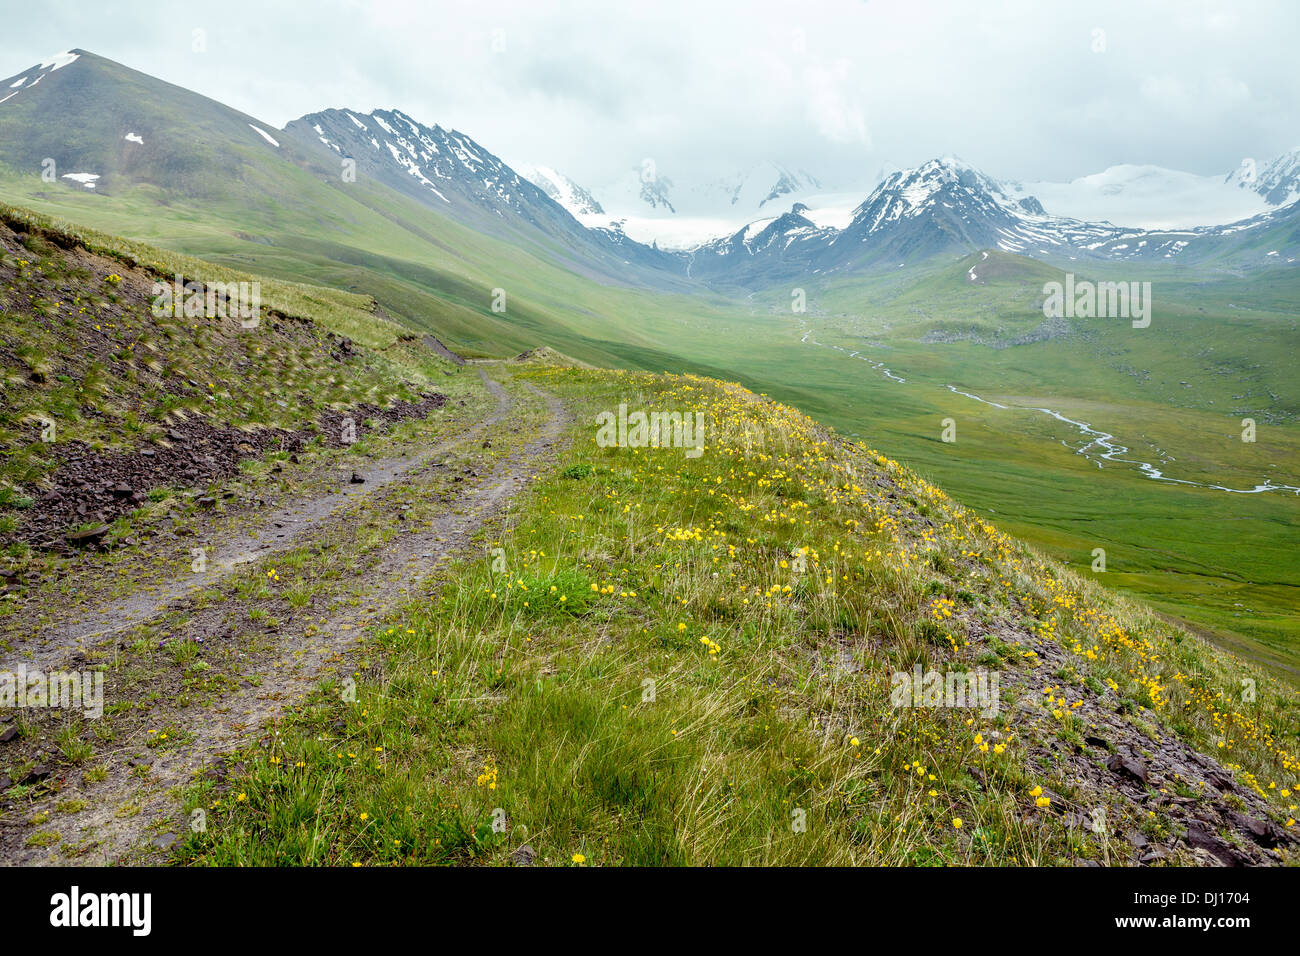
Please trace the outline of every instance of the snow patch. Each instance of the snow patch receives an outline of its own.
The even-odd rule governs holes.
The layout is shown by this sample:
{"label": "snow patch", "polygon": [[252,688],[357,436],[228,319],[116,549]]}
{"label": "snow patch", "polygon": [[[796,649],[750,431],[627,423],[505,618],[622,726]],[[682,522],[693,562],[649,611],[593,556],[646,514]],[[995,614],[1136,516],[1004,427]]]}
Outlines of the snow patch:
{"label": "snow patch", "polygon": [[70,64],[78,59],[80,55],[69,51],[65,51],[54,55],[40,62],[39,68],[44,69],[48,68],[49,72],[60,69]]}
{"label": "snow patch", "polygon": [[280,144],[264,130],[251,123],[247,124],[264,139],[274,147],[279,148]]}
{"label": "snow patch", "polygon": [[96,180],[101,179],[100,174],[78,173],[63,174],[62,178],[66,178],[82,184],[85,188],[90,189],[96,188]]}
{"label": "snow patch", "polygon": [[746,244],[750,243],[755,238],[774,221],[771,217],[757,220],[748,224],[745,229],[742,241]]}
{"label": "snow patch", "polygon": [[1090,222],[1109,222],[1125,227],[1163,230],[1222,224],[1243,220],[1267,211],[1272,207],[1260,195],[1233,187],[1218,176],[1203,176],[1156,166],[1124,164],[1110,167],[1102,172],[1082,177],[1067,183],[1033,182],[1007,185],[1013,196],[1034,195],[1050,214]]}

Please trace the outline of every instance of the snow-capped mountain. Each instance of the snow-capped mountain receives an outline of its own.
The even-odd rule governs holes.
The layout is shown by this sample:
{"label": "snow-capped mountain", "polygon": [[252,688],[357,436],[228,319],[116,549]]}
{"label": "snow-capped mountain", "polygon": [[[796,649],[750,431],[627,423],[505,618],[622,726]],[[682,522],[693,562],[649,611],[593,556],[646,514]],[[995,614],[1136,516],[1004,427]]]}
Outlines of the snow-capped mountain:
{"label": "snow-capped mountain", "polygon": [[[1058,262],[1087,259],[1189,263],[1208,261],[1231,269],[1293,265],[1300,253],[1300,149],[1260,166],[1248,163],[1226,177],[1202,177],[1153,167],[1121,166],[1064,185],[1000,182],[952,156],[889,172],[873,189],[829,194],[806,172],[766,162],[734,175],[674,179],[649,161],[628,172],[614,193],[585,189],[554,169],[535,166],[522,175],[464,133],[423,124],[399,110],[325,110],[276,129],[265,121],[78,49],[47,59],[0,82],[0,167],[37,173],[52,159],[58,186],[109,204],[137,186],[147,185],[165,200],[245,207],[254,182],[272,204],[295,201],[305,169],[331,188],[349,190],[353,200],[389,215],[395,191],[468,227],[498,237],[599,280],[681,289],[692,280],[751,287],[829,273],[886,268],[991,248]],[[1227,224],[1186,225],[1157,218],[1162,206],[1193,209]]]}
{"label": "snow-capped mountain", "polygon": [[1014,196],[1034,195],[1051,215],[1158,230],[1205,227],[1241,221],[1291,203],[1300,197],[1300,150],[1294,150],[1266,164],[1258,164],[1252,159],[1245,159],[1236,170],[1226,175],[1202,175],[1150,165],[1120,165],[1064,183],[1042,181],[1001,184]]}
{"label": "snow-capped mountain", "polygon": [[73,63],[80,58],[81,51],[66,51],[46,58],[16,78],[6,82],[0,90],[0,104],[19,96],[23,91],[36,87],[47,75]]}
{"label": "snow-capped mountain", "polygon": [[[748,254],[749,267],[740,266],[739,272],[753,274],[769,268],[765,260],[780,259],[782,274],[798,269],[821,273],[871,265],[879,261],[897,262],[925,258],[951,250],[995,247],[1022,253],[1041,246],[1073,245],[1104,240],[1119,232],[1109,225],[1052,219],[1032,196],[1014,197],[994,180],[955,157],[946,157],[888,175],[854,211],[850,222],[842,229],[819,227],[797,206],[789,215],[748,228],[695,251],[691,274],[736,273],[739,253]],[[715,260],[728,256],[725,266]]]}
{"label": "snow-capped mountain", "polygon": [[[1291,205],[1243,216],[1224,225],[1209,225],[1188,229],[1153,229],[1052,215],[1037,198],[1016,184],[1000,183],[956,159],[946,157],[888,177],[855,213],[853,223],[832,241],[837,245],[869,242],[878,251],[895,251],[898,255],[935,252],[954,246],[968,250],[987,246],[1040,258],[1175,259],[1196,240],[1213,240],[1288,221],[1295,210]],[[910,223],[913,228],[894,228]]]}
{"label": "snow-capped mountain", "polygon": [[1036,241],[1058,241],[1055,233],[1063,227],[1070,230],[1070,239],[1091,238],[1091,228],[1082,222],[1076,228],[1065,225],[1068,221],[1052,222],[1037,199],[1032,196],[1017,197],[1004,190],[1001,184],[955,157],[945,157],[889,175],[855,211],[844,239],[864,242],[873,236],[896,235],[920,229],[936,231],[933,238],[959,237],[977,245],[1001,245],[1021,248]]}
{"label": "snow-capped mountain", "polygon": [[[636,202],[605,202],[630,235],[676,247],[736,248],[737,236],[755,239],[781,212],[800,202],[807,208],[801,214],[819,228],[835,228],[862,242],[883,235],[895,240],[908,221],[935,225],[931,245],[946,246],[949,236],[1028,254],[1045,254],[1075,245],[1086,255],[1104,248],[1116,255],[1132,255],[1140,243],[1141,254],[1177,255],[1186,236],[1263,216],[1300,199],[1300,149],[1257,167],[1251,160],[1230,176],[1194,174],[1150,165],[1121,165],[1065,183],[1044,181],[1020,182],[997,180],[950,156],[910,169],[882,168],[865,203],[856,195],[823,193],[814,178],[767,162],[745,173],[672,190],[673,213],[624,212]],[[913,235],[915,248],[924,249],[928,243]],[[836,240],[842,248],[848,236]]]}
{"label": "snow-capped mountain", "polygon": [[756,220],[727,237],[714,240],[692,250],[688,274],[691,278],[737,285],[766,284],[813,271],[816,259],[834,240],[840,230],[819,226],[807,216],[808,208],[801,203],[795,203],[788,212],[775,217]]}
{"label": "snow-capped mountain", "polygon": [[602,206],[612,217],[619,218],[642,215],[671,216],[679,213],[675,183],[672,177],[661,175],[653,161],[647,159],[639,166],[628,168],[613,181],[593,191]]}
{"label": "snow-capped mountain", "polygon": [[[1263,234],[1269,227],[1286,225],[1296,219],[1298,206],[1288,206],[1232,224],[1186,230],[1147,230],[1049,215],[1037,198],[1016,187],[998,182],[955,157],[944,157],[889,175],[854,211],[851,221],[842,229],[816,225],[800,203],[783,216],[756,220],[728,236],[692,250],[691,277],[738,285],[766,284],[796,277],[879,267],[894,267],[943,255],[963,255],[977,249],[992,248],[1043,259],[1180,260],[1200,258],[1223,250],[1228,238]],[[1300,238],[1282,231],[1278,249],[1268,250],[1277,263],[1295,255]]]}
{"label": "snow-capped mountain", "polygon": [[631,237],[670,248],[689,249],[722,236],[729,237],[759,216],[773,218],[799,201],[809,206],[808,216],[821,225],[844,225],[865,191],[829,193],[812,173],[768,161],[723,175],[666,176],[649,161],[594,192],[608,213],[608,220],[616,222]]}
{"label": "snow-capped mountain", "polygon": [[1261,168],[1253,159],[1244,159],[1239,167],[1227,176],[1224,181],[1226,185],[1259,195],[1271,206],[1276,207],[1288,205],[1300,198],[1300,146],[1272,160]]}
{"label": "snow-capped mountain", "polygon": [[604,216],[605,212],[601,205],[589,191],[558,171],[546,166],[517,165],[517,171],[567,210],[581,222],[585,216]]}
{"label": "snow-capped mountain", "polygon": [[768,204],[786,206],[801,196],[820,192],[823,186],[813,175],[803,170],[791,170],[771,162],[764,162],[750,169],[704,184],[693,191],[694,204],[704,208],[717,208],[725,204],[744,212],[764,211]]}
{"label": "snow-capped mountain", "polygon": [[807,195],[822,191],[822,185],[813,175],[803,170],[793,170],[767,160],[750,168],[709,179],[685,180],[679,176],[676,181],[641,171],[641,181],[631,191],[626,180],[613,190],[608,205],[613,213],[635,215],[646,210],[636,208],[636,201],[646,204],[652,209],[665,210],[672,214],[697,217],[736,215],[752,217],[775,206],[785,207]]}
{"label": "snow-capped mountain", "polygon": [[469,203],[500,213],[504,207],[524,212],[531,204],[553,204],[544,192],[461,132],[422,124],[398,110],[377,110],[370,113],[359,113],[344,109],[331,109],[301,117],[287,125],[286,132],[313,138],[342,157],[355,160],[358,174],[369,173],[427,201],[434,198],[447,206]]}
{"label": "snow-capped mountain", "polygon": [[304,142],[315,142],[341,159],[356,162],[356,178],[376,179],[476,229],[515,237],[535,238],[534,230],[564,243],[574,255],[603,261],[606,268],[618,263],[633,264],[680,275],[685,266],[673,256],[602,229],[588,229],[547,192],[460,131],[425,125],[399,110],[378,110],[368,113],[343,109],[330,109],[302,117],[286,125],[285,132]]}
{"label": "snow-capped mountain", "polygon": [[771,218],[756,220],[730,236],[715,241],[702,248],[712,249],[717,255],[740,255],[757,256],[776,250],[783,250],[796,243],[820,240],[831,240],[838,234],[838,230],[819,226],[807,217],[807,207],[797,202],[788,212]]}
{"label": "snow-capped mountain", "polygon": [[1265,212],[1271,207],[1260,195],[1228,186],[1222,176],[1205,176],[1148,165],[1119,165],[1066,183],[1047,182],[1003,183],[1004,187],[1014,196],[1033,195],[1053,215],[1089,221],[1107,222],[1151,229],[1182,229],[1235,221]]}

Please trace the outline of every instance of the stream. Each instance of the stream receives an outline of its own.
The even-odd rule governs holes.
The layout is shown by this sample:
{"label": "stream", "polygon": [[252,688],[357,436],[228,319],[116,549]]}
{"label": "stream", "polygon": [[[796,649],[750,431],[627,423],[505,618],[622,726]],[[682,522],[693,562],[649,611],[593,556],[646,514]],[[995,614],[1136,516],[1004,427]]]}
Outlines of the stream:
{"label": "stream", "polygon": [[[1273,491],[1285,491],[1300,495],[1300,487],[1274,483],[1268,479],[1252,488],[1233,488],[1225,485],[1170,477],[1153,463],[1123,456],[1130,452],[1130,448],[1120,443],[1114,435],[1094,428],[1088,423],[1072,419],[1050,408],[1031,406],[1013,406],[992,401],[949,384],[945,386],[951,392],[998,409],[1032,411],[1047,415],[1077,430],[1088,441],[1073,450],[1094,462],[1100,470],[1105,462],[1110,462],[1134,465],[1147,477],[1157,481],[1216,490],[1236,494],[1254,494]],[[806,328],[800,342],[837,350],[865,362],[891,380],[903,384],[907,381],[879,362],[843,347],[821,343],[812,338],[812,329],[801,319]]]}

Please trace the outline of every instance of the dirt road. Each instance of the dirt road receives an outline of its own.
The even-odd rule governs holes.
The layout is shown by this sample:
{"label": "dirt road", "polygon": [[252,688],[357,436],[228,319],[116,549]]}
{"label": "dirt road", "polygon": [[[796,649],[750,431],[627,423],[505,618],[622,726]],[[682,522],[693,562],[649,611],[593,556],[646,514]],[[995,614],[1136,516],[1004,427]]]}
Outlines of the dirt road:
{"label": "dirt road", "polygon": [[[463,554],[486,519],[501,512],[534,474],[544,469],[563,433],[566,412],[558,400],[528,385],[510,392],[480,369],[495,407],[453,438],[410,454],[367,465],[365,483],[284,505],[219,544],[208,567],[201,592],[180,580],[79,611],[76,620],[48,641],[9,652],[0,667],[74,668],[90,654],[102,659],[106,648],[114,649],[105,676],[105,715],[97,720],[47,709],[5,748],[27,748],[20,772],[12,782],[24,797],[0,806],[0,860],[12,865],[60,862],[98,863],[159,860],[184,830],[177,792],[218,758],[270,732],[284,708],[303,698],[321,679],[350,674],[358,638],[391,609],[437,587],[437,567],[451,556]],[[250,591],[292,574],[312,583],[307,600],[289,588],[283,597]]]}

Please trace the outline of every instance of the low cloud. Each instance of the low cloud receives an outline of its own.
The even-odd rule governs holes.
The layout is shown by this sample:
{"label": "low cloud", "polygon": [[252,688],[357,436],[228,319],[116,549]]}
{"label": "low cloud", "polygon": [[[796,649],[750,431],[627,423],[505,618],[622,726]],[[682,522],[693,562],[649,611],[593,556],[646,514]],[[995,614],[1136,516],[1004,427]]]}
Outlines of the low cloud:
{"label": "low cloud", "polygon": [[[1291,52],[1300,46],[1300,23],[1291,0],[1250,3],[1104,0],[1084,8],[1019,0],[971,4],[966,0],[905,4],[871,0],[809,0],[800,4],[671,0],[629,6],[582,0],[555,6],[497,0],[438,3],[320,0],[308,12],[247,0],[193,3],[137,2],[86,28],[82,3],[49,0],[38,17],[13,18],[0,38],[0,74],[16,73],[53,51],[79,46],[220,100],[277,126],[305,113],[331,106],[399,108],[426,122],[459,128],[508,161],[545,163],[593,187],[650,155],[679,178],[704,178],[769,160],[810,170],[834,187],[857,188],[883,165],[906,165],[953,152],[1003,178],[1068,180],[1119,163],[1151,163],[1207,173],[1231,170],[1244,155],[1268,157],[1300,144],[1300,77]],[[208,30],[208,53],[192,54],[188,38],[195,27]]]}

